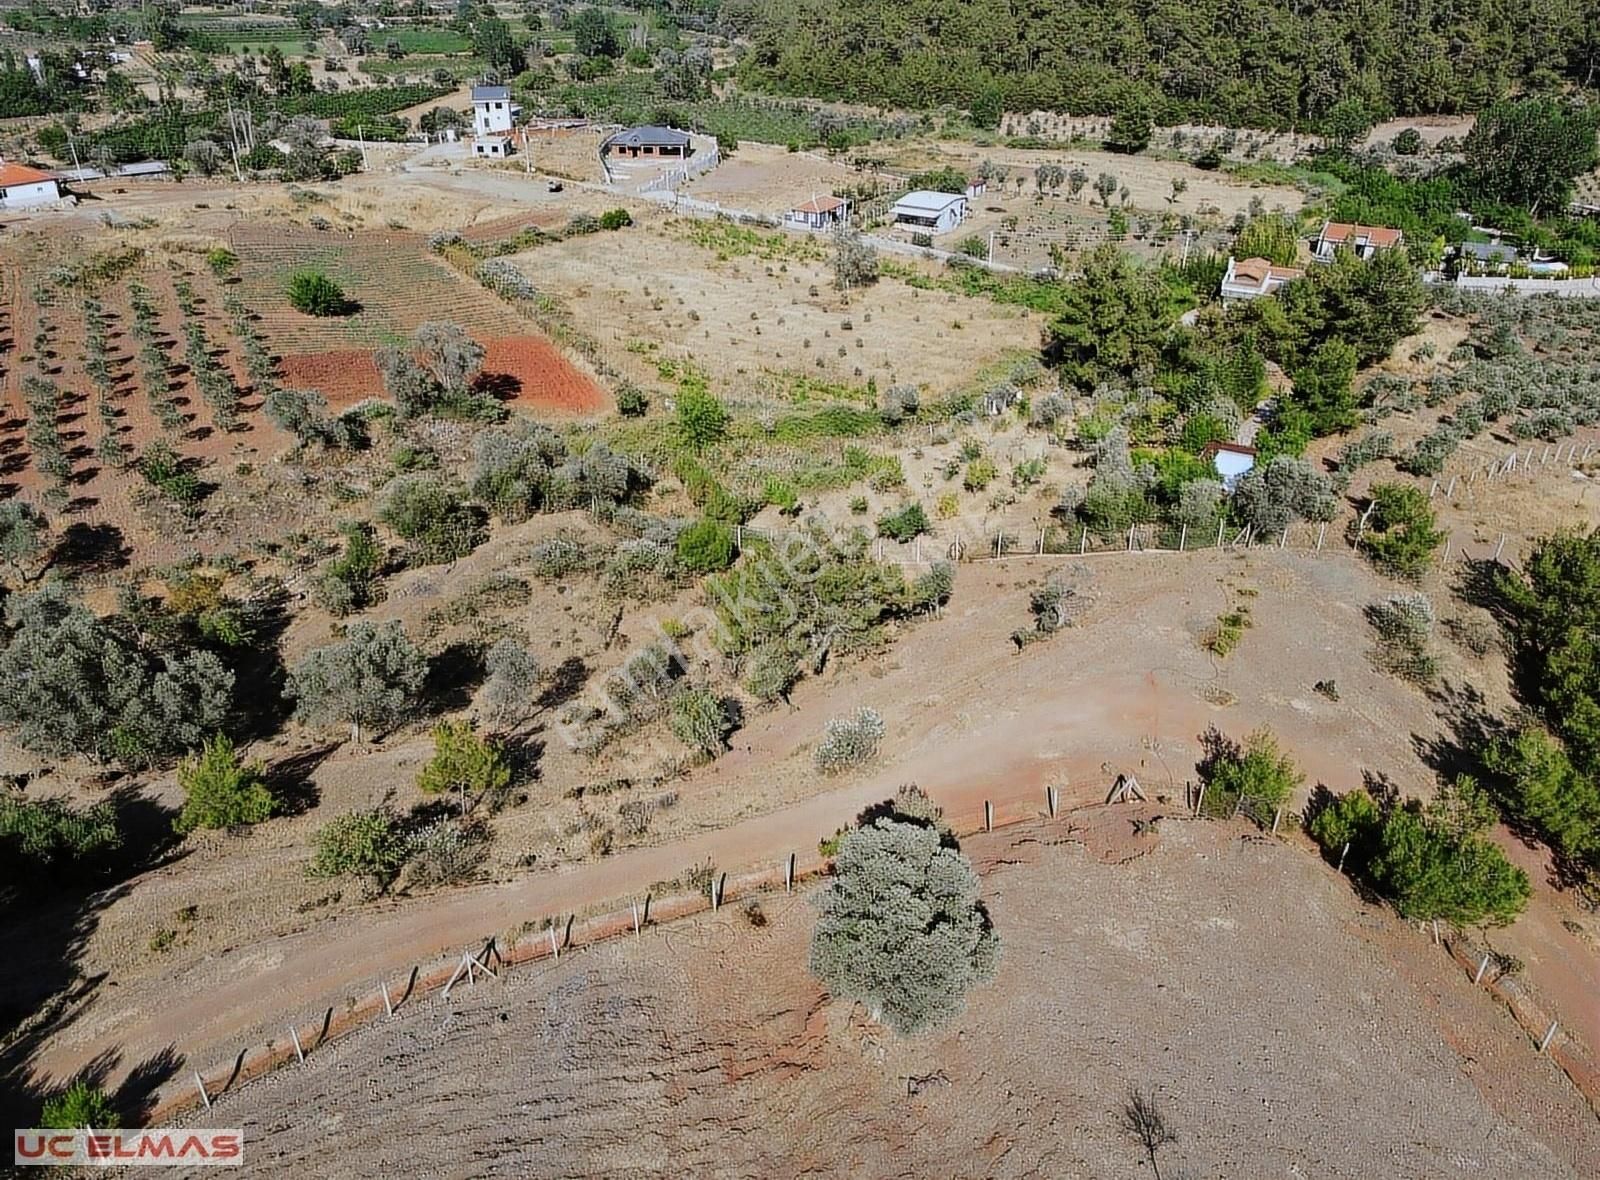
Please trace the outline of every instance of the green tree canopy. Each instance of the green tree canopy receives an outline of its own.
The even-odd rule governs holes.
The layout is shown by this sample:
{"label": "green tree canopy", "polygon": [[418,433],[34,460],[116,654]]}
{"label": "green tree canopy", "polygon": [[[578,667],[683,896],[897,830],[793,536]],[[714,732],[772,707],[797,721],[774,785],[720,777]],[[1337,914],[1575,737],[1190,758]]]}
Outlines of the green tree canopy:
{"label": "green tree canopy", "polygon": [[906,1036],[936,1025],[959,1011],[970,988],[994,975],[1000,945],[979,899],[979,879],[968,861],[933,825],[884,816],[843,836],[829,883],[816,900],[819,915],[810,951],[811,968],[832,995],[865,1003],[872,1015]]}
{"label": "green tree canopy", "polygon": [[1600,160],[1596,129],[1600,129],[1600,109],[1549,96],[1533,96],[1499,101],[1480,112],[1464,146],[1469,185],[1482,200],[1526,209],[1532,214],[1561,211],[1570,196],[1575,178],[1593,169]]}

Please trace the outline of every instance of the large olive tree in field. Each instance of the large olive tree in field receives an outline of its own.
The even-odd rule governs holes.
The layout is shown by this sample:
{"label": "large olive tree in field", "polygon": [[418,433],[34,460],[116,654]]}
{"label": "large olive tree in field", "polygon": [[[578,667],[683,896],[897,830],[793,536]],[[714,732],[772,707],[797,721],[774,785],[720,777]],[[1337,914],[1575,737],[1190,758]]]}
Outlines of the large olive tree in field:
{"label": "large olive tree in field", "polygon": [[979,880],[972,866],[935,825],[884,816],[842,838],[830,883],[817,899],[819,916],[810,951],[811,969],[833,995],[858,1001],[901,1034],[913,1034],[937,1024],[961,1010],[967,990],[992,976],[999,958],[999,943],[979,898]]}
{"label": "large olive tree in field", "polygon": [[98,617],[57,585],[11,601],[8,613],[12,636],[0,654],[0,725],[12,729],[17,741],[27,749],[54,755],[77,754],[95,761],[142,767],[198,745],[209,734],[223,728],[230,710],[234,676],[212,652],[163,650],[124,616]]}

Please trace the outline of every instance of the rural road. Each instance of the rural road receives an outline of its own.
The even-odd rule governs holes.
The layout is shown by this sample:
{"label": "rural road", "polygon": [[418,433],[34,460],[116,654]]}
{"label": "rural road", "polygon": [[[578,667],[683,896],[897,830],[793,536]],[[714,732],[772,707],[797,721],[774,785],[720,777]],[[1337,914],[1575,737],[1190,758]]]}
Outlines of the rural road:
{"label": "rural road", "polygon": [[[414,964],[430,970],[495,933],[632,898],[706,860],[729,872],[780,864],[793,851],[805,856],[825,837],[907,781],[921,785],[959,828],[977,826],[985,799],[994,803],[998,820],[1041,813],[1046,783],[1059,785],[1064,808],[1103,799],[1115,769],[1133,769],[1151,793],[1180,794],[1194,764],[1197,734],[1214,721],[1237,729],[1240,715],[1271,726],[1316,781],[1345,786],[1361,765],[1387,769],[1411,759],[1410,734],[1426,727],[1426,707],[1399,725],[1380,729],[1354,709],[1318,710],[1290,668],[1324,665],[1347,685],[1371,676],[1358,645],[1306,626],[1306,616],[1258,602],[1256,630],[1228,677],[1243,707],[1230,718],[1201,692],[1221,674],[1190,629],[1218,609],[1217,574],[1241,568],[1231,557],[1193,555],[1182,578],[1155,577],[1148,556],[1106,557],[1075,575],[1094,602],[1086,626],[1017,654],[1006,637],[1026,610],[1028,588],[1061,560],[1024,558],[1001,567],[962,567],[948,617],[911,628],[887,657],[802,686],[794,709],[755,714],[732,751],[682,782],[684,802],[706,793],[746,808],[724,827],[511,881],[361,907],[288,934],[234,947],[168,974],[105,988],[43,1048],[33,1064],[44,1077],[63,1080],[105,1053],[117,1058],[113,1079],[155,1055],[174,1050],[192,1066],[210,1068],[354,996],[373,993],[381,978],[402,985]],[[881,763],[863,776],[829,789],[817,781],[805,752],[827,719],[867,703],[883,710],[890,727]],[[1349,562],[1271,555],[1259,566],[1305,591],[1318,582],[1344,600],[1365,574]],[[1322,613],[1328,626],[1350,626],[1343,609],[1331,604]]]}

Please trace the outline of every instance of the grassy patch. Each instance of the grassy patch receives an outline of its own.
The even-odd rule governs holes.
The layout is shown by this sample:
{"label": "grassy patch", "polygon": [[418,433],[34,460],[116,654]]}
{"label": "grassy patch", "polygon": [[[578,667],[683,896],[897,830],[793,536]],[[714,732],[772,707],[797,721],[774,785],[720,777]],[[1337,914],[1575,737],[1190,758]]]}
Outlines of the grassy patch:
{"label": "grassy patch", "polygon": [[792,260],[820,260],[824,255],[823,249],[812,237],[774,232],[764,232],[719,219],[685,221],[681,227],[682,235],[691,242],[715,253],[720,261],[753,255],[767,261]]}
{"label": "grassy patch", "polygon": [[1203,640],[1202,647],[1223,659],[1234,650],[1242,639],[1244,631],[1253,626],[1248,607],[1241,606],[1233,611],[1220,615]]}

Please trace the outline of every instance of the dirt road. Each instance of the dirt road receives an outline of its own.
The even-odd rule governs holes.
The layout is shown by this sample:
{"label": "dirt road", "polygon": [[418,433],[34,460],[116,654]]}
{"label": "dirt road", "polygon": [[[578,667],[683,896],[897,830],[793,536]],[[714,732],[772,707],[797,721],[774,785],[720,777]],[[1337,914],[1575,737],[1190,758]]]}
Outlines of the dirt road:
{"label": "dirt road", "polygon": [[245,1130],[247,1163],[256,1174],[317,1177],[415,1174],[537,1177],[676,1176],[1142,1176],[1143,1152],[1122,1126],[1130,1088],[1152,1095],[1176,1139],[1159,1147],[1162,1175],[1332,1178],[1476,1176],[1547,1180],[1585,1175],[1600,1149],[1600,1122],[1501,1011],[1413,930],[1360,902],[1329,870],[1298,850],[1247,838],[1225,825],[1162,820],[1156,836],[1130,838],[1126,811],[1100,811],[967,839],[1003,949],[998,973],[948,1025],[917,1037],[899,1038],[847,1003],[828,1002],[804,967],[812,914],[805,898],[768,898],[760,928],[727,910],[509,975],[370,1027],[228,1098],[217,1108]]}
{"label": "dirt road", "polygon": [[[499,884],[357,909],[281,937],[250,939],[167,974],[121,979],[47,1046],[37,1065],[47,1076],[64,1078],[107,1051],[119,1051],[122,1071],[169,1047],[205,1066],[282,1032],[288,1019],[306,1019],[416,965],[442,962],[490,934],[632,896],[709,859],[726,870],[779,862],[792,851],[803,853],[903,782],[917,781],[961,824],[972,827],[989,799],[1001,818],[1042,811],[1046,783],[1060,786],[1065,804],[1099,800],[1117,769],[1137,772],[1151,791],[1180,795],[1197,753],[1196,735],[1213,722],[1233,731],[1267,723],[1317,782],[1351,786],[1360,767],[1403,776],[1415,763],[1411,735],[1431,732],[1432,715],[1420,695],[1395,695],[1344,632],[1364,625],[1349,605],[1375,593],[1369,573],[1352,562],[1268,554],[1254,557],[1196,556],[1183,580],[1156,579],[1147,557],[1113,558],[1076,575],[1090,608],[1080,628],[1017,654],[1007,640],[1031,586],[1061,562],[963,567],[949,618],[911,630],[887,659],[803,686],[793,710],[756,714],[729,754],[681,784],[681,802],[662,824],[663,844]],[[881,708],[891,727],[880,766],[834,787],[810,770],[809,748],[827,720],[863,703]],[[1227,601],[1222,580],[1257,584],[1256,627],[1229,665],[1218,665],[1194,640]],[[1350,699],[1390,703],[1334,707],[1299,681],[1335,673]],[[1139,596],[1140,609],[1126,610],[1129,593]],[[700,828],[713,815],[722,827]]]}

